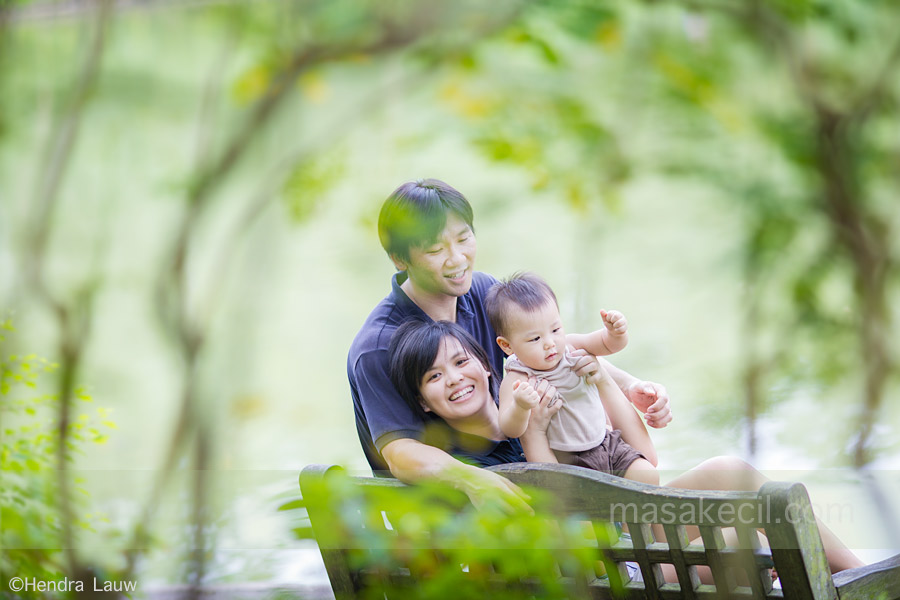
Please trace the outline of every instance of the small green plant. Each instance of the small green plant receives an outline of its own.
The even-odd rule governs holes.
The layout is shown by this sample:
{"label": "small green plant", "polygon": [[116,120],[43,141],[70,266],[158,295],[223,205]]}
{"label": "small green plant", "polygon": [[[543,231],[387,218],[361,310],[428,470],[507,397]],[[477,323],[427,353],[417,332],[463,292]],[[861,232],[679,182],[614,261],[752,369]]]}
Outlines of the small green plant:
{"label": "small green plant", "polygon": [[[27,580],[58,581],[64,578],[62,555],[62,519],[58,490],[58,396],[46,391],[48,379],[52,378],[59,365],[35,355],[0,354],[0,526],[0,597],[42,597],[39,591],[23,590],[9,596],[9,578],[17,577]],[[104,430],[116,427],[108,418],[108,410],[98,407],[95,411],[75,410],[76,417],[70,424],[66,441],[67,457],[69,461],[87,444],[101,444],[108,440]],[[92,529],[96,520],[102,518],[88,512],[87,504],[89,497],[77,478],[73,481],[75,492],[72,525],[77,528]],[[75,393],[78,408],[86,408],[94,401],[84,389],[77,389]],[[11,319],[0,322],[0,348],[5,340],[4,334],[14,330]]]}
{"label": "small green plant", "polygon": [[[610,547],[616,536],[614,527],[598,531],[584,520],[562,517],[554,509],[555,498],[542,490],[527,489],[535,514],[511,514],[490,510],[477,511],[461,492],[439,484],[389,487],[358,485],[341,472],[333,472],[305,490],[304,500],[289,502],[283,509],[303,507],[316,517],[315,539],[323,553],[338,552],[346,554],[363,598],[420,599],[465,598],[517,599],[526,598],[569,598],[573,592],[588,595],[586,575],[606,576],[601,549]],[[313,535],[312,529],[299,528],[294,531],[305,537]],[[615,575],[610,585],[620,588],[621,581]]]}

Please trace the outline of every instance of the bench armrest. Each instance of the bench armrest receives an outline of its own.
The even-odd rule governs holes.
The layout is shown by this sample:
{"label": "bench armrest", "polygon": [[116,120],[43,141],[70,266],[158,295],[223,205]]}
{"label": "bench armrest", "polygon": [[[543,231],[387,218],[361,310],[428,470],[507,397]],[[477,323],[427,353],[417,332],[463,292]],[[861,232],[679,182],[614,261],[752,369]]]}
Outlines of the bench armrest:
{"label": "bench armrest", "polygon": [[869,600],[882,597],[891,598],[900,598],[900,554],[869,565],[842,571],[833,576],[833,580],[841,600]]}

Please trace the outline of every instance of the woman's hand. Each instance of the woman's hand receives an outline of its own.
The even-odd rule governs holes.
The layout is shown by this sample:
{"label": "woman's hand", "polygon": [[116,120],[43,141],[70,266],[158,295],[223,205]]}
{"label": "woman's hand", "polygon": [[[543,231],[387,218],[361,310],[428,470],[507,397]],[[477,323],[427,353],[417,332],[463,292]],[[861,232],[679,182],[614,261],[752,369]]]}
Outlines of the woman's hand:
{"label": "woman's hand", "polygon": [[494,511],[504,514],[512,514],[521,513],[534,514],[533,510],[528,503],[530,496],[514,483],[498,474],[479,467],[469,466],[457,477],[457,485],[468,497],[477,510],[489,512]]}
{"label": "woman's hand", "polygon": [[538,402],[531,410],[531,415],[529,420],[528,429],[529,433],[538,433],[545,436],[552,416],[558,412],[562,406],[563,401],[556,388],[547,381],[530,377],[528,383],[538,396]]}
{"label": "woman's hand", "polygon": [[529,384],[541,395],[538,404],[532,409],[527,429],[520,439],[528,461],[534,462],[557,463],[557,459],[549,444],[547,437],[547,431],[551,418],[561,409],[563,402],[556,389],[546,381],[529,378]]}

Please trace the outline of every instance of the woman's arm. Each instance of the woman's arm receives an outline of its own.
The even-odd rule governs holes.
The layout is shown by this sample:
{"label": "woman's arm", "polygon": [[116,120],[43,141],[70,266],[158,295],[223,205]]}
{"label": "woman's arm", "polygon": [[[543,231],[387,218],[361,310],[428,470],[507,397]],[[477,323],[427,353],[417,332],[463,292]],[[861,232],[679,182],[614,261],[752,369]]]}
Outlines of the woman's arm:
{"label": "woman's arm", "polygon": [[511,481],[491,471],[463,463],[441,450],[410,438],[401,438],[389,442],[382,450],[382,454],[389,466],[392,474],[398,479],[407,483],[413,483],[420,480],[432,480],[444,482],[464,492],[476,508],[481,509],[489,505],[494,505],[509,513],[522,511],[533,512],[527,503],[530,497]]}

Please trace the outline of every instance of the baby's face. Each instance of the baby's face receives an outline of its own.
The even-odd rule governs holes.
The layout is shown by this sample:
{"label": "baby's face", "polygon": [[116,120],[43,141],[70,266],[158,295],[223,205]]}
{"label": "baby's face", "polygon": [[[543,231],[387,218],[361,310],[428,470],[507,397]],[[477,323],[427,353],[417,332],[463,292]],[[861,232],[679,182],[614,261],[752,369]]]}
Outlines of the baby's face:
{"label": "baby's face", "polygon": [[505,338],[511,350],[523,364],[533,369],[543,371],[553,369],[564,356],[566,344],[565,333],[556,303],[551,300],[535,311],[530,312],[514,306],[507,321],[509,333]]}

